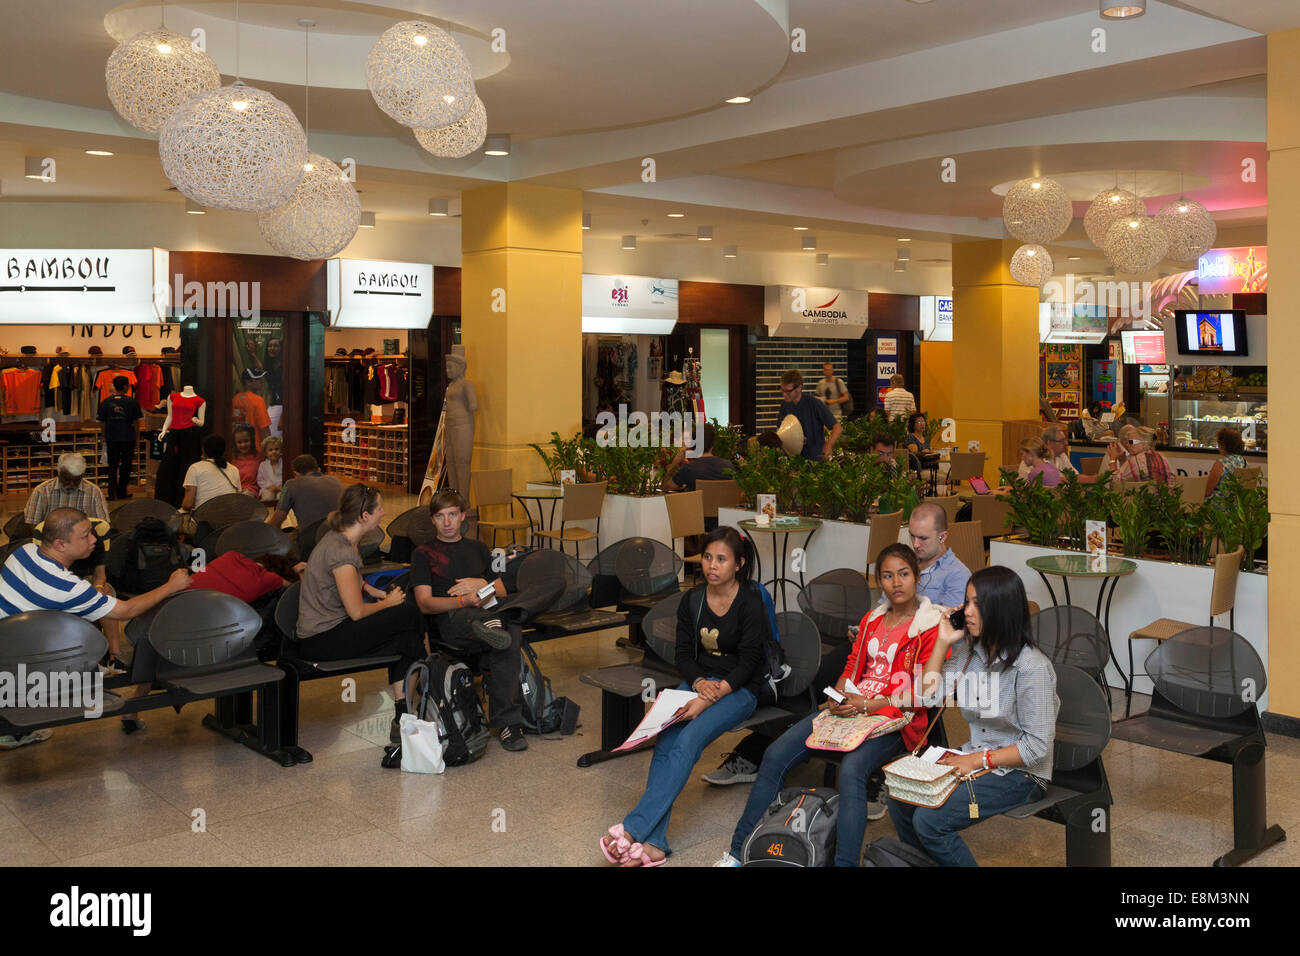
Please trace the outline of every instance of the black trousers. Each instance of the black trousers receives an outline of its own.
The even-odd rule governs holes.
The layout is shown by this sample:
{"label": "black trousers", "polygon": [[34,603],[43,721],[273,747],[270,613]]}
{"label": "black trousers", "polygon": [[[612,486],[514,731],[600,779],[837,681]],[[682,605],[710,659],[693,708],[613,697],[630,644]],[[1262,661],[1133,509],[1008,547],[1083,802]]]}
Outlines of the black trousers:
{"label": "black trousers", "polygon": [[155,484],[154,499],[166,501],[176,507],[180,507],[184,495],[183,480],[188,467],[201,458],[202,435],[199,427],[195,426],[189,428],[169,431],[164,441],[162,458],[159,463]]}
{"label": "black trousers", "polygon": [[133,461],[136,444],[132,439],[127,441],[110,441],[106,443],[110,496],[117,498],[128,498],[131,481]]}
{"label": "black trousers", "polygon": [[[476,608],[465,608],[435,615],[434,620],[438,629],[439,642],[468,657],[476,654],[484,672],[484,682],[489,704],[490,726],[501,728],[522,723],[520,671],[521,662],[522,628],[518,621],[518,614],[498,613],[499,607],[486,611]],[[500,617],[512,640],[507,648],[499,650],[489,648],[474,636],[470,625],[476,620],[487,620],[493,617]]]}
{"label": "black trousers", "polygon": [[412,604],[404,602],[374,613],[358,621],[348,618],[329,630],[300,640],[297,646],[299,657],[311,661],[331,661],[396,654],[400,659],[388,667],[388,679],[391,684],[403,681],[411,665],[425,658],[424,623],[419,610]]}

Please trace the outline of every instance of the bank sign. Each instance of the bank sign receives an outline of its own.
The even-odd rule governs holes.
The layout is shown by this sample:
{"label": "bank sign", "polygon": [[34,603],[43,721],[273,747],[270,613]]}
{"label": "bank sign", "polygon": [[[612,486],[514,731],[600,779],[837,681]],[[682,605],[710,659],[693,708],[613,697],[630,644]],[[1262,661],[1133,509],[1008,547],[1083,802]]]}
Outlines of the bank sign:
{"label": "bank sign", "polygon": [[166,315],[168,291],[168,252],[160,249],[0,249],[0,324],[66,325],[90,322],[122,325],[160,324]]}
{"label": "bank sign", "polygon": [[770,286],[765,289],[765,322],[770,336],[816,337],[848,339],[859,339],[865,333],[868,322],[868,295],[865,291],[820,287],[784,286]]}
{"label": "bank sign", "polygon": [[921,296],[920,301],[920,326],[923,341],[936,341],[951,342],[953,331],[953,297],[933,296]]}
{"label": "bank sign", "polygon": [[434,302],[433,289],[434,267],[430,264],[347,259],[327,260],[327,299],[331,326],[339,328],[403,329],[426,329],[433,314]]}
{"label": "bank sign", "polygon": [[582,297],[582,329],[584,333],[666,334],[672,331],[678,319],[678,280],[657,277],[584,274]]}

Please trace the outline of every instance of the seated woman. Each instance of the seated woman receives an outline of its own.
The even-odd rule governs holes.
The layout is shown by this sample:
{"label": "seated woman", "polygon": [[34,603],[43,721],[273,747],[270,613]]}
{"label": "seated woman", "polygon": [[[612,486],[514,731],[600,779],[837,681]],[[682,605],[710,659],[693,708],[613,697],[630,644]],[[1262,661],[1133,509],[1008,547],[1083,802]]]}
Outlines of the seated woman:
{"label": "seated woman", "polygon": [[1102,473],[1115,472],[1122,481],[1155,481],[1164,483],[1172,487],[1176,484],[1174,472],[1167,459],[1154,449],[1154,430],[1146,427],[1126,425],[1120,429],[1118,441],[1110,444],[1100,467]]}
{"label": "seated woman", "polygon": [[235,448],[232,461],[239,473],[242,491],[255,496],[259,496],[258,481],[258,472],[261,462],[256,449],[255,433],[250,425],[236,425],[234,431]]}
{"label": "seated woman", "polygon": [[972,781],[978,818],[971,817],[969,796],[963,784],[940,808],[923,808],[889,799],[889,812],[900,840],[929,854],[941,866],[974,866],[978,865],[958,833],[980,821],[1040,798],[1051,777],[1056,716],[1059,708],[1055,673],[1050,660],[1032,643],[1028,603],[1021,579],[1007,567],[997,566],[976,570],[967,586],[964,608],[965,628],[955,630],[947,614],[941,615],[935,650],[924,667],[923,687],[925,700],[938,699],[941,687],[945,695],[955,686],[957,705],[970,727],[971,739],[956,753],[944,754],[939,763],[956,767],[960,775],[989,770]]}
{"label": "seated woman", "polygon": [[[672,806],[689,778],[692,768],[708,745],[754,713],[764,669],[764,645],[770,624],[761,597],[750,585],[751,566],[748,542],[733,528],[724,525],[706,535],[701,565],[707,582],[681,598],[677,618],[675,666],[684,679],[678,690],[696,690],[697,696],[686,705],[684,719],[664,730],[657,738],[644,795],[633,810],[600,841],[601,852],[609,862],[629,866],[653,866],[663,864],[670,851],[666,837]],[[691,612],[691,596],[700,593],[698,617]]]}
{"label": "seated woman", "polygon": [[[887,761],[920,743],[926,727],[926,711],[911,704],[911,675],[927,660],[935,647],[941,611],[926,598],[917,596],[919,564],[915,551],[899,542],[882,548],[876,562],[887,601],[870,611],[860,624],[858,637],[835,688],[843,693],[846,681],[852,681],[862,694],[847,693],[844,704],[828,703],[829,712],[840,717],[879,712],[896,718],[910,712],[912,720],[899,731],[866,740],[856,749],[842,756],[835,866],[858,867],[867,820],[867,778]],[[734,830],[730,850],[714,866],[740,866],[745,842],[763,814],[779,794],[789,771],[819,752],[806,745],[816,715],[810,715],[795,724],[767,748],[741,818]]]}
{"label": "seated woman", "polygon": [[922,413],[912,413],[907,420],[907,435],[906,444],[909,451],[915,454],[932,451],[925,435],[927,424],[926,416]]}
{"label": "seated woman", "polygon": [[1216,441],[1220,455],[1212,467],[1207,480],[1206,498],[1221,497],[1220,482],[1224,476],[1246,467],[1246,461],[1244,457],[1244,444],[1240,430],[1226,427],[1218,430],[1216,434]]}
{"label": "seated woman", "polygon": [[[387,668],[397,708],[390,729],[390,740],[399,742],[399,717],[405,712],[404,681],[409,666],[426,656],[422,615],[398,587],[385,594],[363,581],[358,543],[365,534],[380,526],[384,515],[381,494],[373,488],[359,482],[344,490],[338,509],[327,518],[330,529],[315,546],[303,572],[296,633],[298,657],[311,661],[329,661],[394,654],[399,658]],[[374,603],[366,603],[365,596],[376,599]]]}
{"label": "seated woman", "polygon": [[1045,487],[1053,487],[1061,483],[1061,471],[1050,461],[1046,460],[1048,453],[1046,446],[1041,438],[1032,437],[1022,441],[1019,446],[1023,465],[1027,470],[1024,476],[1026,483],[1038,482]]}
{"label": "seated woman", "polygon": [[236,466],[226,460],[226,440],[221,434],[207,435],[202,444],[203,458],[189,467],[183,479],[184,495],[181,510],[192,511],[212,499],[225,494],[241,492],[240,475]]}
{"label": "seated woman", "polygon": [[283,476],[283,444],[280,438],[270,435],[262,442],[262,450],[265,457],[258,466],[256,481],[259,499],[266,504],[278,503],[280,491],[284,483]]}

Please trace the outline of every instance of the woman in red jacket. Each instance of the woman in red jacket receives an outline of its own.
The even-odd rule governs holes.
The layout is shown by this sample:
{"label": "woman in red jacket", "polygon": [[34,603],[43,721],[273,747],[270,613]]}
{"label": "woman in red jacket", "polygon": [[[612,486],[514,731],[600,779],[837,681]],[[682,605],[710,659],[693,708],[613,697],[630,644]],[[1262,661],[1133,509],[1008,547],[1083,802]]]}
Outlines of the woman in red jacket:
{"label": "woman in red jacket", "polygon": [[[899,731],[866,740],[852,752],[844,754],[839,774],[840,783],[835,866],[858,866],[867,819],[867,778],[880,766],[921,742],[927,719],[924,707],[912,707],[911,692],[913,682],[934,649],[941,611],[927,599],[916,595],[920,569],[915,552],[904,544],[892,544],[881,550],[876,562],[886,601],[869,612],[860,624],[859,635],[835,688],[846,696],[843,704],[828,703],[829,712],[842,717],[878,713],[896,717],[911,713],[913,719]],[[739,866],[745,843],[763,813],[777,797],[788,772],[817,752],[805,744],[813,729],[814,713],[794,725],[767,748],[746,806],[734,832],[730,849],[714,866]],[[844,691],[849,680],[860,693]]]}

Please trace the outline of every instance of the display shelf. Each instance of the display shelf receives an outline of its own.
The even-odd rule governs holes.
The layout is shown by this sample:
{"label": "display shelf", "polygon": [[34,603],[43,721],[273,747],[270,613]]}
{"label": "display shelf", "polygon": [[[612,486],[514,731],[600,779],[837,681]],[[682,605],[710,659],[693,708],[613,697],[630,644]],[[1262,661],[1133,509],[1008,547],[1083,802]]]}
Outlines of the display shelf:
{"label": "display shelf", "polygon": [[[59,455],[67,453],[80,454],[86,459],[87,468],[84,477],[107,492],[109,466],[100,463],[101,428],[92,426],[63,424],[57,428],[55,441],[47,443],[31,439],[33,434],[39,435],[39,428],[34,427],[27,431],[7,430],[0,433],[3,450],[0,466],[3,470],[2,484],[5,494],[29,492],[45,480],[55,477]],[[134,483],[138,486],[146,484],[149,440],[142,434],[137,441],[133,472]]]}
{"label": "display shelf", "polygon": [[342,479],[350,478],[370,483],[405,488],[408,482],[409,468],[409,433],[406,425],[390,425],[358,422],[355,426],[356,442],[342,441],[342,423],[328,421],[325,426],[325,466],[327,471]]}

